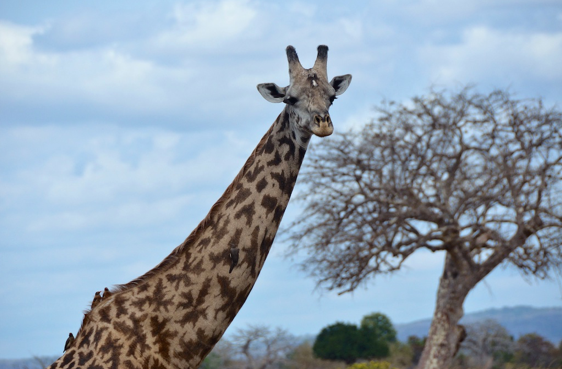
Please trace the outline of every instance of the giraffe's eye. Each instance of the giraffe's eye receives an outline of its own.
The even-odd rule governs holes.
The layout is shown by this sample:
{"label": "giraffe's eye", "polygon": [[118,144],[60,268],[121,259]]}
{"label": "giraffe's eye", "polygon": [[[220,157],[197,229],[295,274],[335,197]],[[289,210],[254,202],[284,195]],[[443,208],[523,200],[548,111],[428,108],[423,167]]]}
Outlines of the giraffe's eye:
{"label": "giraffe's eye", "polygon": [[288,96],[284,99],[284,103],[285,103],[289,105],[293,105],[297,103],[298,101],[298,99],[294,97]]}
{"label": "giraffe's eye", "polygon": [[330,102],[330,104],[333,104],[334,100],[338,98],[334,95],[329,98]]}

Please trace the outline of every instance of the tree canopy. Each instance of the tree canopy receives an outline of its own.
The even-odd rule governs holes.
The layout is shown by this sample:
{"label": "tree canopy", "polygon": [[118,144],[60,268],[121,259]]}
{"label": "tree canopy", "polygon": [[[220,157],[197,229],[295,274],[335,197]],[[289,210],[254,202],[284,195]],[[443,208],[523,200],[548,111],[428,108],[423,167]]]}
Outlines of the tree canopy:
{"label": "tree canopy", "polygon": [[382,358],[389,355],[389,343],[396,341],[396,332],[390,320],[386,315],[379,313],[373,313],[363,317],[359,329],[361,338],[360,343],[360,353],[362,358]]}
{"label": "tree canopy", "polygon": [[338,322],[322,329],[318,336],[317,336],[313,346],[313,352],[317,357],[328,360],[343,361],[349,364],[355,362],[359,356],[359,351],[358,347],[360,338],[358,329],[356,325],[352,324]]}
{"label": "tree canopy", "polygon": [[390,320],[386,315],[379,313],[374,313],[364,316],[359,327],[353,324],[340,322],[324,327],[316,338],[313,348],[314,353],[317,357],[328,360],[339,360],[348,363],[354,362],[358,359],[366,359],[383,358],[389,356],[389,344],[396,341],[396,332]]}

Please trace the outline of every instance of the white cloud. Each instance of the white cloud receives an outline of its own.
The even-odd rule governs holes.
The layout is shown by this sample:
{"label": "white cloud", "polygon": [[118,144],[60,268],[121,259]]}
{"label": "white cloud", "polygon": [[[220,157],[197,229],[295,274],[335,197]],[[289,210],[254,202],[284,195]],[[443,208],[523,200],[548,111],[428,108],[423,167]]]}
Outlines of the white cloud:
{"label": "white cloud", "polygon": [[22,30],[15,38],[22,40],[17,47],[9,47],[9,59],[4,59],[0,66],[1,75],[0,82],[4,87],[0,92],[6,100],[38,102],[50,102],[59,106],[69,101],[86,103],[104,109],[110,108],[116,110],[133,111],[137,114],[166,108],[178,109],[183,100],[175,88],[181,83],[186,85],[193,74],[189,69],[164,68],[146,60],[142,60],[110,47],[100,50],[91,50],[54,54],[39,51],[33,48],[28,39],[24,39],[27,30]]}
{"label": "white cloud", "polygon": [[223,0],[218,2],[207,2],[179,3],[174,7],[171,16],[175,24],[169,29],[164,30],[154,37],[152,41],[154,47],[158,49],[171,49],[177,52],[178,48],[193,47],[207,49],[216,49],[226,45],[225,43],[233,40],[249,29],[257,15],[257,11],[248,0]]}
{"label": "white cloud", "polygon": [[3,21],[0,21],[0,71],[5,72],[10,72],[15,66],[28,64],[32,62],[49,62],[51,59],[43,57],[38,60],[33,60],[35,56],[32,50],[32,37],[37,34],[44,32],[44,27],[31,27],[18,25]]}
{"label": "white cloud", "polygon": [[108,45],[101,48],[72,50],[63,52],[39,50],[34,44],[34,36],[48,32],[48,26],[27,27],[1,22],[0,27],[0,87],[0,96],[3,100],[21,104],[26,103],[28,109],[35,104],[51,104],[55,106],[66,105],[70,102],[95,106],[99,109],[109,109],[134,112],[136,114],[164,109],[179,110],[185,102],[185,96],[177,92],[180,87],[187,85],[194,73],[188,68],[177,68],[158,65],[149,60],[144,60],[127,53],[124,49],[114,45]]}
{"label": "white cloud", "polygon": [[178,27],[188,32],[185,36],[187,38],[195,38],[200,41],[209,42],[213,42],[226,40],[236,36],[247,29],[255,17],[257,13],[248,0],[224,0],[214,4],[210,4],[206,2],[180,4],[176,5],[173,14],[178,24]]}
{"label": "white cloud", "polygon": [[554,33],[517,33],[513,31],[502,31],[482,26],[475,26],[464,31],[461,43],[449,45],[425,45],[420,48],[420,56],[431,72],[433,82],[440,83],[449,83],[479,81],[486,81],[504,84],[514,81],[535,81],[540,80],[550,83],[560,83],[562,76],[562,32]]}

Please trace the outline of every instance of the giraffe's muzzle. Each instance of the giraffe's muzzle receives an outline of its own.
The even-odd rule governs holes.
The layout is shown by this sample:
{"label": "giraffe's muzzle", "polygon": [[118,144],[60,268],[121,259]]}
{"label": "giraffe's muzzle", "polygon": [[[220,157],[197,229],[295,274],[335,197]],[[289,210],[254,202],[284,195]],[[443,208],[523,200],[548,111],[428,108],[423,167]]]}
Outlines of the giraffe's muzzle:
{"label": "giraffe's muzzle", "polygon": [[322,116],[317,113],[314,117],[311,132],[320,137],[330,136],[333,132],[333,127],[331,119],[328,113]]}

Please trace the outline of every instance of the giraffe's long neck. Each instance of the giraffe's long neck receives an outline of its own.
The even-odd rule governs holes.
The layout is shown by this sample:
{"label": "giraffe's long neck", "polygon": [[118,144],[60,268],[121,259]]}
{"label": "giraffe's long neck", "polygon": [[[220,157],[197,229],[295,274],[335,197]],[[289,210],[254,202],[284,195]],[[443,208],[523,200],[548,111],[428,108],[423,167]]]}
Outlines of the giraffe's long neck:
{"label": "giraffe's long neck", "polygon": [[148,273],[124,286],[88,314],[74,344],[58,362],[61,369],[80,359],[85,366],[97,365],[101,368],[118,367],[183,367],[196,368],[223,334],[242,306],[254,285],[267,256],[294,187],[310,136],[294,131],[287,108],[280,115],[253,152],[238,175],[192,234],[159,265]]}

